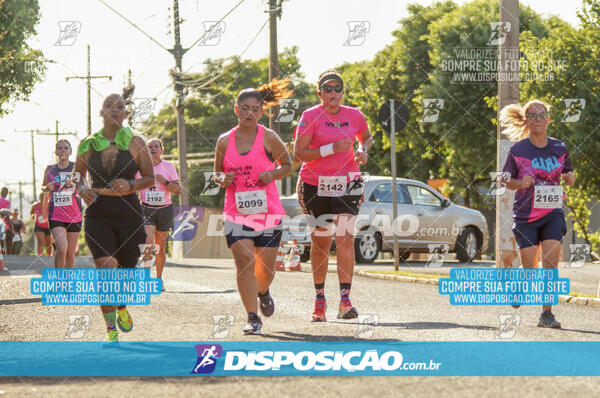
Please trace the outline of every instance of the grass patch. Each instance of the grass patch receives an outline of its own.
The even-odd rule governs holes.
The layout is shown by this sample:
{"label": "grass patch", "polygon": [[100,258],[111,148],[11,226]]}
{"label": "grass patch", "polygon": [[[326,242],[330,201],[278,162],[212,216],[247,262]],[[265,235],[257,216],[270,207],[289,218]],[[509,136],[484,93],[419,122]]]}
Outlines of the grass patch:
{"label": "grass patch", "polygon": [[375,270],[367,270],[366,273],[377,274],[389,274],[399,276],[404,276],[418,278],[434,279],[447,278],[450,276],[446,275],[436,274],[420,273],[416,273],[403,271]]}

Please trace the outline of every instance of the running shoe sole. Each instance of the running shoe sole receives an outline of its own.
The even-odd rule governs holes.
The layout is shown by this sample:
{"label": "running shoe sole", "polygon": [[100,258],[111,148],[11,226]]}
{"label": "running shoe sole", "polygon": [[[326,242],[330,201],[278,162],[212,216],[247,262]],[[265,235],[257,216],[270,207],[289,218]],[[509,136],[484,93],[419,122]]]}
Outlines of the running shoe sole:
{"label": "running shoe sole", "polygon": [[352,308],[343,313],[338,313],[337,318],[340,319],[354,319],[358,317],[358,315],[357,311],[353,306]]}
{"label": "running shoe sole", "polygon": [[275,309],[274,302],[270,294],[267,295],[263,297],[259,296],[260,308],[261,314],[266,317],[269,317],[273,315]]}
{"label": "running shoe sole", "polygon": [[251,328],[246,328],[251,324],[247,324],[245,328],[243,330],[244,335],[262,335],[262,331],[261,333],[262,324],[257,327],[252,326]]}
{"label": "running shoe sole", "polygon": [[561,325],[559,321],[555,324],[550,324],[543,322],[540,321],[537,326],[540,327],[544,328],[548,328],[561,329]]}

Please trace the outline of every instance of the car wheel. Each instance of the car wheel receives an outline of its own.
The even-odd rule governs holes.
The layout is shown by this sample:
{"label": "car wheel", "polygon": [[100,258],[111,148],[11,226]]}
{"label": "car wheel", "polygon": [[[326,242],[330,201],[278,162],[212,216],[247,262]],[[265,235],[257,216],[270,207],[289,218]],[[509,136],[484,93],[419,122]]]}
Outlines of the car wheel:
{"label": "car wheel", "polygon": [[380,249],[380,239],[377,232],[372,229],[368,229],[359,232],[355,239],[354,245],[355,251],[355,258],[357,263],[372,263],[377,257],[379,253]]}
{"label": "car wheel", "polygon": [[399,255],[399,262],[404,263],[407,261],[411,254],[410,252],[400,252]]}
{"label": "car wheel", "polygon": [[474,227],[466,227],[457,239],[456,246],[456,253],[457,257],[460,262],[469,263],[473,261],[477,257],[479,250],[480,246],[477,231]]}

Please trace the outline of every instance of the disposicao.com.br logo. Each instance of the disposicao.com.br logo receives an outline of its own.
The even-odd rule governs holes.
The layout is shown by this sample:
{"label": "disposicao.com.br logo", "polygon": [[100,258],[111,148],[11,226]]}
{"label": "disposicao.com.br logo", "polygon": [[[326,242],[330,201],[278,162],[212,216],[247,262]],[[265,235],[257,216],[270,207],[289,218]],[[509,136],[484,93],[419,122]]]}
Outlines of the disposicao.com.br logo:
{"label": "disposicao.com.br logo", "polygon": [[196,346],[198,350],[198,358],[196,366],[192,373],[197,374],[210,374],[214,376],[237,375],[321,375],[325,376],[332,375],[356,374],[375,375],[395,374],[406,371],[436,371],[440,369],[441,363],[430,360],[426,362],[406,362],[400,352],[393,350],[382,351],[377,349],[349,350],[309,350],[305,349],[296,352],[285,350],[253,350],[243,349],[239,350],[223,348],[219,345]]}

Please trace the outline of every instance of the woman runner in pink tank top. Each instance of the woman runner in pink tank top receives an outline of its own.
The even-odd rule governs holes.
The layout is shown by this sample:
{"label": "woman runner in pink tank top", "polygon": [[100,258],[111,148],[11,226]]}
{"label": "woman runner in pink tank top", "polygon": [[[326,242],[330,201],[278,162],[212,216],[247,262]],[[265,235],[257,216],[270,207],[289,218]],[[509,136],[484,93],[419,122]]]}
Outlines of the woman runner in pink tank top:
{"label": "woman runner in pink tank top", "polygon": [[218,184],[226,190],[224,209],[226,239],[234,258],[237,270],[237,285],[243,303],[248,315],[248,322],[242,331],[246,334],[261,334],[262,321],[258,315],[258,297],[262,314],[267,317],[274,313],[274,304],[269,292],[269,288],[274,278],[274,266],[282,233],[280,224],[285,212],[280,200],[275,181],[291,174],[291,158],[278,134],[257,123],[264,110],[278,103],[279,99],[290,97],[292,91],[286,88],[290,81],[275,79],[257,89],[244,89],[238,94],[234,108],[238,119],[238,125],[220,136],[217,143],[214,168]]}
{"label": "woman runner in pink tank top", "polygon": [[73,268],[75,264],[75,257],[78,250],[78,240],[82,225],[82,219],[81,215],[82,207],[81,201],[76,195],[76,190],[73,178],[74,163],[69,160],[72,150],[70,141],[62,139],[56,142],[55,153],[58,159],[57,163],[46,168],[42,187],[42,191],[49,195],[49,203],[43,202],[44,210],[44,218],[48,220],[51,233],[55,243],[54,264],[56,268]]}
{"label": "woman runner in pink tank top", "polygon": [[[368,158],[367,153],[373,142],[365,117],[358,109],[341,105],[344,89],[342,77],[336,71],[325,71],[318,77],[318,93],[321,103],[304,111],[299,121],[294,149],[294,158],[303,162],[300,172],[297,189],[298,201],[305,214],[309,214],[312,226],[310,258],[316,295],[312,321],[317,322],[326,321],[325,283],[333,232],[332,223],[336,225],[335,236],[337,259],[337,270],[340,289],[340,301],[337,319],[353,319],[358,317],[358,312],[349,299],[355,260],[355,241],[354,232],[355,218],[363,201],[364,182],[358,166],[366,164]],[[361,143],[355,152],[354,148],[355,140]]]}
{"label": "woman runner in pink tank top", "polygon": [[52,240],[50,231],[48,221],[44,216],[43,208],[44,204],[45,195],[42,191],[39,196],[39,201],[33,204],[30,213],[34,219],[34,233],[37,243],[37,256],[42,256],[45,248],[47,257],[52,255]]}

